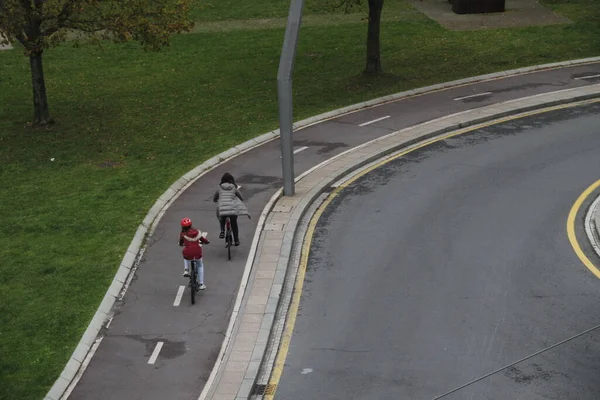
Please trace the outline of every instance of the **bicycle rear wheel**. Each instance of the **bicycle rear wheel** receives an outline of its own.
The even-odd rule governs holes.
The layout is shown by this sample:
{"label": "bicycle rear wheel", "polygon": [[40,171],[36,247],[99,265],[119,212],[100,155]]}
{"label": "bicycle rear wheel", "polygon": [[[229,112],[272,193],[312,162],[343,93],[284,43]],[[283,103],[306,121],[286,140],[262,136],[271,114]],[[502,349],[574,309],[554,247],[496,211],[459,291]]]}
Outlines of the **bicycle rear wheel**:
{"label": "bicycle rear wheel", "polygon": [[228,260],[231,260],[231,254],[232,240],[232,236],[231,232],[228,232],[226,237],[228,256]]}

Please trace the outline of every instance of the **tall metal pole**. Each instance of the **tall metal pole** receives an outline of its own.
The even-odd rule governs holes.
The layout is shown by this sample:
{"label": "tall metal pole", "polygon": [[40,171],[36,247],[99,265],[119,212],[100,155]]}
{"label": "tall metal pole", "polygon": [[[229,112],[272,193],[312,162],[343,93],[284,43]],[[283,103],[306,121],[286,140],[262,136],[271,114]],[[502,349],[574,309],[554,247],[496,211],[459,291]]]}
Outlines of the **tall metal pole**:
{"label": "tall metal pole", "polygon": [[282,161],[282,169],[284,185],[284,196],[292,196],[295,194],[293,141],[292,137],[293,129],[292,77],[298,38],[302,15],[304,0],[291,0],[290,7],[282,49],[277,77],[280,127],[280,137]]}

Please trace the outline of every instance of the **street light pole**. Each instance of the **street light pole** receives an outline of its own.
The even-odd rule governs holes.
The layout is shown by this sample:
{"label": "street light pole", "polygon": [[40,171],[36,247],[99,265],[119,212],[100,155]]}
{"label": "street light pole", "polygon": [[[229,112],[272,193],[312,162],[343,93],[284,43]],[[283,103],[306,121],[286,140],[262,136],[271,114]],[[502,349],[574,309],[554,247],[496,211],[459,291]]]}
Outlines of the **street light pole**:
{"label": "street light pole", "polygon": [[282,169],[284,185],[284,196],[293,196],[295,192],[294,173],[294,165],[293,142],[292,136],[293,130],[292,75],[294,64],[299,31],[301,22],[304,0],[291,0],[290,7],[282,49],[277,77],[279,110],[281,151],[282,161]]}

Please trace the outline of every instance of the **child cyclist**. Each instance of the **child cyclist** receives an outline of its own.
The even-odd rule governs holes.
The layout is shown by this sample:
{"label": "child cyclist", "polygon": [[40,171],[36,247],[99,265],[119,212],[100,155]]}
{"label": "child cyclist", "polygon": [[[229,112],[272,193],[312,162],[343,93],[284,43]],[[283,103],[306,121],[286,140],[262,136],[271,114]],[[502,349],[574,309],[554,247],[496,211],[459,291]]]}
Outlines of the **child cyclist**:
{"label": "child cyclist", "polygon": [[189,277],[189,271],[191,263],[191,260],[197,260],[198,269],[197,274],[199,290],[204,290],[207,288],[204,284],[204,268],[202,256],[202,250],[201,243],[207,244],[210,243],[202,234],[199,230],[193,227],[191,219],[186,217],[181,220],[181,227],[182,227],[179,238],[179,245],[184,247],[182,252],[184,259],[184,277]]}

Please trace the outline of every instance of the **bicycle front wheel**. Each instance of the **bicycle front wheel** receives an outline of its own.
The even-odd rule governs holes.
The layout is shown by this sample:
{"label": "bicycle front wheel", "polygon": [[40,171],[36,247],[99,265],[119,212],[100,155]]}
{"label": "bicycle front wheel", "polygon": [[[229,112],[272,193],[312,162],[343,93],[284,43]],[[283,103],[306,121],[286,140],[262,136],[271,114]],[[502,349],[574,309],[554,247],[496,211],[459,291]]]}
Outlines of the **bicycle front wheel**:
{"label": "bicycle front wheel", "polygon": [[191,262],[191,272],[190,276],[191,284],[190,283],[191,291],[191,301],[192,305],[195,304],[195,300],[197,289],[197,271],[196,262],[195,260]]}

